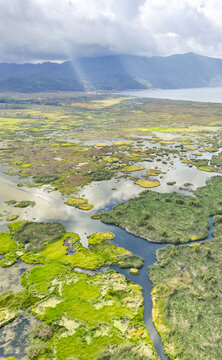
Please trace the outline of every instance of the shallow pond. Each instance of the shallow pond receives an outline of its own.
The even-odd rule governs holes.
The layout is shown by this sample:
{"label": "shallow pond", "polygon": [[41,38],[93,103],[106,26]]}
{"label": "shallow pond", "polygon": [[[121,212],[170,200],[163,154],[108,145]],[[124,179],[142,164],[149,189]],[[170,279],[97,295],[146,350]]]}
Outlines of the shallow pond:
{"label": "shallow pond", "polygon": [[17,360],[27,359],[27,357],[25,356],[27,348],[30,343],[28,336],[32,327],[37,324],[38,320],[32,316],[19,313],[17,318],[12,322],[1,328],[0,329],[0,359],[3,360],[9,357],[14,356]]}
{"label": "shallow pond", "polygon": [[16,264],[7,268],[4,268],[0,266],[0,280],[1,278],[0,286],[0,294],[10,291],[17,293],[23,290],[24,289],[20,284],[21,277],[24,272],[30,270],[33,266],[33,265],[22,263],[24,262],[17,262]]}

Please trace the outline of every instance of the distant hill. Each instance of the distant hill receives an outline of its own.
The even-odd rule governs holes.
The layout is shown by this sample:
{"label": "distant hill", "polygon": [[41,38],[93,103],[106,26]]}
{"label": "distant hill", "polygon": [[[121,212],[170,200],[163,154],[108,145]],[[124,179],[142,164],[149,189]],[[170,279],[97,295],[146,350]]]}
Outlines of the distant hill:
{"label": "distant hill", "polygon": [[193,53],[178,55],[174,55],[166,57],[151,57],[151,58],[127,55],[118,55],[88,58],[82,58],[60,64],[47,62],[42,64],[14,64],[0,63],[0,91],[32,92],[45,91],[68,91],[91,90],[120,90],[131,89],[162,88],[166,89],[214,86],[222,85],[222,59],[218,59],[197,55]]}

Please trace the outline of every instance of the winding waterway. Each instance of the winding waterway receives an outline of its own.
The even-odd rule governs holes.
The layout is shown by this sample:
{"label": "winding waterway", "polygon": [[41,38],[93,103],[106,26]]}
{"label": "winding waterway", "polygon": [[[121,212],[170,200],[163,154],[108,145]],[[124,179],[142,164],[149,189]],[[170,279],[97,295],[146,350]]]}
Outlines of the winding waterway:
{"label": "winding waterway", "polygon": [[[113,269],[122,274],[128,279],[142,287],[144,302],[144,312],[143,317],[144,323],[149,333],[150,337],[158,356],[162,360],[169,360],[168,356],[165,354],[161,338],[154,325],[152,319],[152,302],[151,293],[153,286],[149,278],[148,268],[154,264],[156,260],[156,252],[157,250],[166,246],[166,244],[159,244],[150,242],[140,237],[137,237],[116,226],[103,224],[106,226],[105,231],[112,231],[117,236],[112,241],[117,245],[123,247],[137,255],[144,257],[144,265],[140,270],[138,275],[131,275],[128,269],[123,269],[116,266],[112,266],[103,268],[93,271],[77,268],[74,270],[81,272],[88,273],[89,275],[93,275],[99,272],[103,272],[109,269]],[[202,242],[212,239],[212,235],[214,227],[213,221],[215,216],[209,216],[209,225],[208,236],[204,239],[190,242],[185,244],[173,245],[174,246],[186,246],[190,244]]]}
{"label": "winding waterway", "polygon": [[[96,194],[98,202],[93,211],[86,212],[64,205],[64,199],[58,191],[48,192],[45,187],[39,188],[29,188],[25,187],[21,188],[15,187],[19,178],[6,176],[2,174],[0,177],[1,185],[4,190],[1,201],[9,200],[8,196],[18,201],[24,199],[36,201],[36,206],[27,210],[21,209],[19,213],[22,219],[42,221],[58,221],[64,224],[67,230],[78,233],[80,235],[82,243],[87,247],[87,235],[96,232],[112,231],[116,236],[112,241],[117,245],[122,247],[144,258],[144,265],[140,270],[138,275],[131,275],[128,269],[121,269],[117,266],[112,266],[111,268],[123,274],[129,279],[135,283],[139,284],[142,288],[144,300],[144,322],[147,328],[152,342],[160,359],[167,360],[168,358],[164,352],[162,341],[152,321],[152,305],[151,292],[153,287],[148,275],[148,267],[152,266],[156,261],[156,251],[167,244],[159,244],[150,242],[140,237],[137,237],[118,227],[113,225],[108,225],[97,220],[92,220],[90,216],[102,208],[110,208],[118,202],[137,195],[143,189],[140,189],[130,182],[122,179],[116,182],[116,180],[108,181],[93,185],[89,185],[85,191],[87,194],[87,198],[90,198],[90,192],[94,197]],[[213,217],[210,217],[210,224],[208,237],[204,240],[209,240],[212,238],[213,224]],[[106,203],[99,203],[98,195],[104,189],[103,199],[106,199]],[[117,193],[114,197],[112,187],[115,185],[117,189]],[[6,224],[1,224],[0,228],[6,230]],[[198,169],[193,176],[193,180],[199,172]],[[5,214],[10,210],[5,205]],[[211,176],[207,173],[205,180]],[[110,189],[110,198],[104,194],[109,195],[109,187]],[[175,245],[179,247],[185,245]],[[3,269],[7,272],[9,269]]]}
{"label": "winding waterway", "polygon": [[[156,260],[156,252],[157,250],[166,246],[166,244],[160,244],[152,243],[142,238],[133,235],[128,233],[124,230],[114,226],[109,227],[109,231],[115,232],[116,238],[112,241],[117,245],[123,247],[137,255],[144,257],[144,264],[140,271],[138,275],[131,275],[128,269],[121,269],[117,266],[114,266],[111,268],[125,275],[127,278],[141,286],[143,290],[144,304],[144,322],[147,328],[152,342],[160,359],[163,360],[167,360],[168,358],[164,351],[162,342],[161,338],[156,329],[153,323],[152,318],[152,302],[151,293],[153,286],[149,278],[148,272],[148,268],[154,264]],[[197,243],[213,239],[212,238],[212,233],[214,228],[213,221],[214,217],[210,216],[209,220],[210,224],[208,234],[206,238],[200,241],[196,241]],[[186,246],[188,243],[185,245],[173,245],[176,246]]]}

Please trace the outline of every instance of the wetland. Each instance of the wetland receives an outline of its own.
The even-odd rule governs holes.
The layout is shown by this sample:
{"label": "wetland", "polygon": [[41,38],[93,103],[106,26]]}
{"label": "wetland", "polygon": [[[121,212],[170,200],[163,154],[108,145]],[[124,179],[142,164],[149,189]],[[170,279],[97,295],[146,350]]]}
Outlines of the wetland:
{"label": "wetland", "polygon": [[219,359],[221,351],[221,252],[222,180],[221,146],[222,104],[214,104],[140,98],[137,102],[131,97],[99,93],[4,95],[0,96],[0,181],[1,185],[0,236],[0,270],[1,274],[0,299],[0,359],[111,359],[182,359]]}

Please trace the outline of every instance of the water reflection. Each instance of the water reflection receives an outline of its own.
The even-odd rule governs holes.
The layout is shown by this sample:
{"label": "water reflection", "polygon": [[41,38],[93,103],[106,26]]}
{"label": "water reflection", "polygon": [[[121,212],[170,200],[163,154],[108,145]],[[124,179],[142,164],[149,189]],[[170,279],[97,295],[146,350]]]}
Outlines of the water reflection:
{"label": "water reflection", "polygon": [[32,316],[19,313],[17,318],[11,323],[5,326],[0,329],[0,359],[5,359],[9,357],[16,357],[16,359],[26,359],[26,350],[30,343],[28,335],[35,324],[39,321]]}
{"label": "water reflection", "polygon": [[4,268],[0,266],[0,280],[1,278],[0,287],[0,294],[10,291],[17,293],[25,289],[20,285],[20,283],[21,277],[24,272],[29,270],[34,266],[32,265],[21,262],[6,268]]}
{"label": "water reflection", "polygon": [[[123,178],[113,179],[106,181],[94,182],[82,188],[79,194],[85,196],[94,207],[92,211],[84,212],[64,204],[65,197],[61,196],[60,191],[52,191],[51,187],[45,185],[41,187],[17,187],[17,183],[21,181],[17,176],[11,177],[0,173],[1,193],[1,212],[4,216],[0,218],[0,230],[7,230],[8,222],[4,219],[12,213],[20,215],[20,218],[25,220],[48,221],[60,221],[66,226],[68,231],[76,232],[80,235],[83,245],[87,246],[88,243],[87,236],[94,232],[103,231],[104,226],[89,217],[101,209],[109,209],[116,204],[122,201],[125,201],[136,196],[145,189],[135,184],[132,180]],[[167,163],[162,157],[162,162],[155,159],[151,162],[144,161],[137,164],[145,167],[145,169],[131,174],[142,178],[146,173],[146,169],[153,168],[159,168],[163,173],[157,177],[160,182],[160,186],[150,190],[160,192],[171,192],[175,191],[185,195],[191,194],[183,188],[185,183],[189,183],[194,184],[189,189],[195,190],[197,187],[204,186],[205,181],[218,174],[200,171],[195,167],[190,167],[186,164],[181,163],[178,156],[173,154],[169,154]],[[4,203],[12,199],[18,201],[26,200],[35,201],[36,205],[34,207],[20,208],[15,208]],[[167,182],[177,182],[172,186],[168,185]]]}
{"label": "water reflection", "polygon": [[206,87],[202,88],[198,88],[178,89],[169,89],[165,90],[161,89],[154,89],[140,90],[124,91],[120,92],[120,94],[132,97],[165,99],[175,100],[194,101],[205,102],[222,103],[222,87]]}

